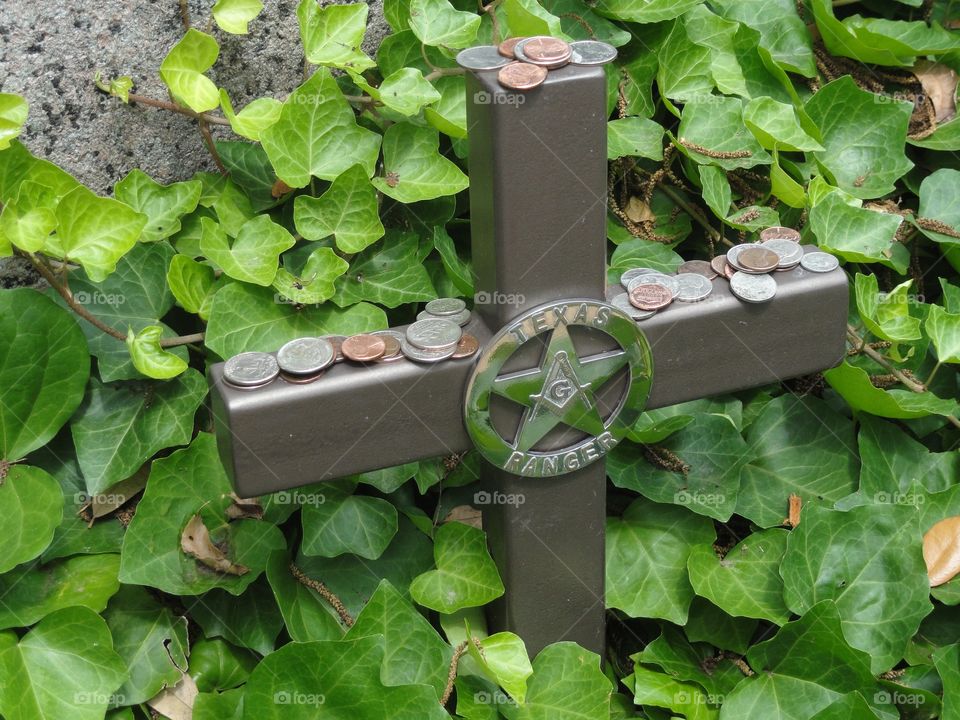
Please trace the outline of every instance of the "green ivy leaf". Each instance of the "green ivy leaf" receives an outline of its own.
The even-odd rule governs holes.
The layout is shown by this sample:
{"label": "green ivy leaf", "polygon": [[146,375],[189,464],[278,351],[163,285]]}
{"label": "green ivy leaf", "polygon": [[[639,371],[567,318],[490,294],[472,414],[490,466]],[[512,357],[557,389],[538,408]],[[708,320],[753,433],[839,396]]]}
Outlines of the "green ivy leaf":
{"label": "green ivy leaf", "polygon": [[265,7],[260,0],[217,0],[212,11],[216,23],[222,30],[234,34],[247,34],[249,31],[248,24],[256,18]]}
{"label": "green ivy leaf", "polygon": [[213,290],[215,282],[215,270],[208,265],[198,262],[184,255],[177,254],[171,260],[166,275],[167,284],[177,303],[187,311],[195,314],[199,313],[207,302]]}
{"label": "green ivy leaf", "polygon": [[788,71],[795,72],[806,77],[813,77],[817,74],[810,36],[802,19],[797,13],[797,6],[790,0],[718,0],[710,5],[727,19],[736,20],[760,32],[760,46],[767,50],[775,61]]}
{"label": "green ivy leaf", "polygon": [[842,512],[811,505],[804,508],[800,525],[790,533],[781,570],[785,586],[785,602],[792,612],[802,615],[824,599],[836,603],[844,634],[850,645],[870,655],[870,667],[874,673],[884,672],[900,660],[908,642],[932,607],[929,598],[929,582],[922,554],[916,507],[901,505],[867,505]]}
{"label": "green ivy leaf", "polygon": [[[919,195],[920,200],[918,213],[921,217],[939,221],[960,233],[960,209],[956,205],[954,192],[960,181],[960,171],[949,168],[942,168],[925,177],[920,186]],[[960,239],[934,231],[927,227],[920,226],[921,232],[935,242],[950,245],[960,244]]]}
{"label": "green ivy leaf", "polygon": [[787,151],[823,151],[824,147],[803,129],[797,117],[795,109],[790,105],[778,102],[767,96],[751,100],[744,108],[743,120],[764,148],[769,150],[776,149]]}
{"label": "green ivy leaf", "polygon": [[258,661],[257,655],[247,650],[236,647],[219,638],[209,640],[205,639],[197,642],[190,648],[190,673],[203,693],[235,688],[245,683]]}
{"label": "green ivy leaf", "polygon": [[232,129],[236,134],[258,142],[263,132],[279,120],[283,106],[282,102],[273,98],[258,98],[249,103],[236,114],[228,93],[225,89],[219,89],[220,106]]}
{"label": "green ivy leaf", "polygon": [[0,709],[9,720],[42,720],[64,716],[64,710],[68,709],[71,720],[102,720],[114,692],[120,687],[126,674],[123,660],[113,651],[113,644],[107,624],[91,610],[75,606],[50,615],[18,641],[13,633],[0,633],[0,667],[6,683],[0,689]]}
{"label": "green ivy leaf", "polygon": [[[196,595],[214,588],[221,588],[235,595],[241,594],[265,568],[270,552],[284,546],[284,539],[275,525],[251,519],[228,522],[224,512],[231,502],[231,488],[220,461],[213,436],[202,432],[191,445],[153,463],[146,490],[124,539],[119,579],[125,584],[150,586],[175,595]],[[242,575],[232,575],[211,571],[181,550],[181,535],[190,518],[197,513],[202,517],[214,543],[222,543],[232,561],[248,568],[249,572]]]}
{"label": "green ivy leaf", "polygon": [[937,351],[938,360],[942,363],[960,363],[960,314],[950,313],[938,305],[931,305],[927,319],[924,326]]}
{"label": "green ivy leaf", "polygon": [[709,704],[720,704],[716,701],[730,692],[743,679],[743,673],[729,659],[723,658],[716,662],[714,649],[703,645],[693,646],[679,629],[666,625],[658,638],[646,645],[643,651],[630,657],[637,663],[656,666],[669,675],[685,682],[694,682],[703,687],[714,700]]}
{"label": "green ivy leaf", "polygon": [[298,196],[294,203],[294,219],[298,232],[307,240],[319,240],[334,235],[339,249],[346,253],[358,253],[383,236],[385,231],[380,219],[376,191],[363,168],[356,164],[338,176],[323,195],[317,198],[306,195]]}
{"label": "green ivy leaf", "polygon": [[704,0],[602,0],[594,7],[595,11],[604,16],[616,19],[641,23],[653,23],[672,19],[680,16],[690,9],[700,4]]}
{"label": "green ivy leaf", "polygon": [[466,117],[466,107],[467,101],[465,89],[465,78],[456,76],[440,77],[433,85],[442,94],[439,101],[424,109],[424,117],[430,125],[451,138],[464,140],[467,136]]}
{"label": "green ivy leaf", "polygon": [[810,213],[810,228],[816,237],[821,248],[851,262],[877,262],[892,268],[901,274],[906,272],[909,261],[909,251],[901,244],[895,241],[895,235],[903,220],[900,215],[877,212],[848,204],[840,192],[833,190],[816,203]]}
{"label": "green ivy leaf", "polygon": [[547,35],[563,39],[569,39],[562,30],[560,18],[548,11],[536,0],[505,0],[503,7],[510,30],[511,36],[520,37],[542,35]]}
{"label": "green ivy leaf", "polygon": [[522,639],[511,632],[501,632],[485,638],[481,641],[482,653],[473,642],[468,643],[468,652],[490,680],[507,691],[516,702],[523,705],[526,699],[527,681],[533,672],[526,647]]}
{"label": "green ivy leaf", "polygon": [[[233,183],[242,190],[249,200],[251,208],[254,212],[261,212],[272,209],[284,200],[273,197],[273,192],[277,177],[266,153],[260,144],[237,141],[221,141],[216,143],[217,149]],[[277,101],[277,115],[271,120],[265,115],[263,129],[274,123],[282,105]],[[257,102],[253,101],[241,114]],[[201,219],[195,215],[197,226]],[[255,134],[259,137],[260,129]]]}
{"label": "green ivy leaf", "polygon": [[379,88],[365,87],[372,96],[384,103],[386,107],[406,116],[416,115],[424,106],[432,104],[440,100],[442,96],[438,90],[424,78],[422,72],[416,68],[405,67],[397,70],[385,77]]}
{"label": "green ivy leaf", "polygon": [[360,73],[376,65],[360,48],[365,33],[369,8],[366,3],[343,4],[329,5],[322,7],[314,0],[301,0],[297,9],[297,14],[305,55],[308,62],[318,65],[327,65]]}
{"label": "green ivy leaf", "polygon": [[[684,107],[679,128],[680,149],[697,164],[713,164],[728,170],[753,167],[762,164],[770,164],[772,159],[745,126],[743,120],[743,103],[737,98],[717,97],[698,102],[689,102]],[[718,158],[684,147],[683,141],[695,144],[714,153],[742,153],[743,157],[727,158]]]}
{"label": "green ivy leaf", "polygon": [[[324,640],[339,640],[345,632],[340,619],[331,604],[317,592],[298,581],[291,572],[290,565],[291,561],[287,552],[279,551],[272,554],[267,565],[267,577],[283,619],[283,623],[287,632],[295,642],[306,642]],[[362,563],[368,562],[356,557],[355,562]],[[363,607],[364,599],[359,601],[359,606]],[[324,577],[324,582],[330,582],[329,577]],[[301,569],[305,572],[309,571],[304,568],[301,562]]]}
{"label": "green ivy leaf", "polygon": [[405,303],[426,301],[435,298],[437,295],[426,269],[419,260],[420,246],[419,237],[411,233],[399,233],[391,231],[386,237],[382,247],[371,247],[353,259],[349,270],[336,281],[337,292],[332,300],[343,308],[363,300],[393,308]]}
{"label": "green ivy leaf", "polygon": [[333,248],[321,247],[311,253],[298,276],[283,268],[279,269],[272,285],[279,292],[284,301],[296,304],[312,304],[325,302],[336,294],[334,281],[349,269],[349,263],[334,252]]}
{"label": "green ivy leaf", "polygon": [[[206,592],[188,603],[190,615],[199,624],[207,638],[221,637],[233,644],[250,650],[261,655],[267,655],[275,650],[277,642],[277,637],[283,628],[283,618],[265,577],[262,576],[253,582],[237,597],[228,590],[216,589]],[[266,548],[268,568],[271,559],[279,551]],[[269,530],[270,547],[275,547],[275,534]]]}
{"label": "green ivy leaf", "polygon": [[374,172],[380,145],[380,136],[357,125],[354,114],[328,69],[321,68],[286,99],[278,121],[261,133],[261,141],[280,179],[293,188],[305,187],[313,176],[331,181],[358,162],[370,177]]}
{"label": "green ivy leaf", "polygon": [[883,390],[873,385],[867,372],[844,361],[841,365],[824,372],[824,377],[834,390],[838,392],[852,409],[863,411],[879,416],[899,419],[920,418],[932,414],[956,417],[959,406],[956,401],[940,398],[929,391],[921,393],[897,389]]}
{"label": "green ivy leaf", "polygon": [[44,249],[50,242],[50,235],[56,229],[58,222],[55,210],[60,198],[52,188],[26,179],[20,186],[18,197],[5,205],[0,216],[0,234],[6,242],[26,252],[33,253]]}
{"label": "green ivy leaf", "polygon": [[201,692],[196,696],[192,711],[192,720],[243,720],[243,688],[219,693],[209,693]]}
{"label": "green ivy leaf", "polygon": [[70,314],[56,306],[52,301],[33,290],[22,288],[0,291],[0,385],[3,389],[3,401],[0,405],[0,460],[15,461],[50,441],[82,401],[84,389],[89,373],[89,361],[82,333]]}
{"label": "green ivy leaf", "polygon": [[269,289],[234,282],[223,288],[214,296],[205,341],[206,345],[220,356],[226,358],[245,351],[273,352],[290,340],[310,335],[344,334],[348,335],[387,328],[388,323],[383,310],[363,302],[344,309],[328,306],[300,308],[278,300]]}
{"label": "green ivy leaf", "polygon": [[467,188],[469,184],[467,177],[456,164],[444,157],[438,152],[439,138],[436,131],[406,123],[397,123],[387,129],[383,141],[385,177],[374,177],[373,185],[386,195],[402,203],[410,203],[455,194]]}
{"label": "green ivy leaf", "polygon": [[912,279],[902,283],[888,293],[880,293],[876,275],[864,275],[857,273],[855,280],[855,291],[857,308],[864,325],[877,337],[894,343],[905,342],[922,339],[921,322],[909,314],[908,292],[912,284]]}
{"label": "green ivy leaf", "polygon": [[715,85],[711,71],[711,50],[707,47],[695,44],[690,37],[682,20],[676,20],[672,25],[670,32],[657,49],[657,55],[659,66],[656,71],[656,84],[661,94],[665,97],[679,102],[690,103],[713,100],[712,92]]}
{"label": "green ivy leaf", "polygon": [[219,55],[219,45],[213,37],[191,27],[184,36],[170,51],[161,64],[160,71],[161,77],[174,96],[197,114],[218,108],[220,102],[219,92],[215,83],[203,74],[213,66]]}
{"label": "green ivy leaf", "polygon": [[706,599],[697,596],[691,604],[687,623],[683,629],[690,642],[706,642],[713,646],[734,652],[741,655],[745,654],[760,622],[752,619],[731,616]]}
{"label": "green ivy leaf", "polygon": [[194,211],[199,203],[201,192],[201,185],[199,181],[180,182],[165,186],[154,181],[147,175],[138,169],[134,169],[114,187],[116,199],[124,203],[147,217],[147,222],[140,239],[144,241],[155,241],[167,238],[179,232],[181,228],[181,217]]}
{"label": "green ivy leaf", "polygon": [[334,557],[348,552],[368,559],[378,559],[386,549],[397,531],[397,510],[391,503],[380,498],[354,494],[352,488],[329,483],[315,496],[323,501],[306,505],[302,511],[303,539],[301,549],[304,554]]}
{"label": "green ivy leaf", "polygon": [[130,328],[126,342],[134,367],[141,373],[151,378],[164,380],[175,377],[183,373],[189,365],[184,359],[165,350],[160,344],[161,338],[164,332],[164,328],[158,325],[145,327],[135,334]]}
{"label": "green ivy leaf", "polygon": [[474,13],[457,10],[448,0],[410,0],[410,28],[424,45],[441,46],[457,49],[467,47],[473,44],[481,23],[481,17]]}
{"label": "green ivy leaf", "polygon": [[162,383],[149,382],[106,385],[91,377],[86,400],[71,421],[71,428],[80,467],[86,480],[88,493],[98,494],[131,475],[158,451],[171,446],[188,444],[193,430],[193,416],[208,390],[203,375],[189,368],[185,373],[171,381]]}
{"label": "green ivy leaf", "polygon": [[5,93],[0,93],[0,150],[6,150],[15,138],[19,136],[27,119],[29,110],[27,102],[20,95]]}
{"label": "green ivy leaf", "polygon": [[132,78],[128,76],[121,76],[104,81],[100,72],[95,73],[94,82],[97,88],[113,97],[117,97],[125,104],[129,104],[129,92],[134,88],[134,82]]}
{"label": "green ivy leaf", "polygon": [[607,607],[621,609],[632,617],[663,618],[679,624],[685,623],[694,593],[687,574],[687,560],[696,545],[714,542],[716,535],[712,522],[683,508],[671,505],[660,505],[641,498],[634,501],[626,510],[621,518],[607,518],[606,563]]}
{"label": "green ivy leaf", "polygon": [[739,24],[725,19],[701,4],[690,9],[684,16],[682,21],[685,25],[686,32],[691,41],[710,50],[711,62],[710,72],[716,86],[722,93],[744,97],[750,96],[744,75],[735,51],[734,40]]}
{"label": "green ivy leaf", "polygon": [[607,135],[608,141],[607,154],[608,159],[615,159],[626,156],[638,156],[660,161],[664,158],[662,145],[663,127],[649,119],[637,117],[629,117],[608,122],[607,129]]}
{"label": "green ivy leaf", "polygon": [[[684,259],[664,244],[630,236],[629,239],[620,242],[611,257],[608,281],[617,285],[623,272],[634,267],[645,267],[667,273],[674,273]],[[610,226],[608,222],[608,235],[610,231]]]}
{"label": "green ivy leaf", "polygon": [[455,243],[442,225],[434,226],[433,233],[434,247],[441,258],[442,263],[447,276],[455,286],[460,294],[468,297],[474,295],[474,285],[471,265],[460,258]]}
{"label": "green ivy leaf", "polygon": [[261,286],[271,285],[277,273],[279,257],[283,252],[293,247],[296,241],[286,229],[274,222],[266,215],[259,215],[243,224],[232,243],[221,225],[205,218],[201,221],[203,230],[200,247],[207,259],[216,264],[229,276],[239,280]]}
{"label": "green ivy leaf", "polygon": [[6,538],[4,555],[0,559],[0,573],[6,572],[18,565],[38,557],[50,544],[61,521],[63,509],[63,499],[58,482],[42,469],[23,465],[13,465],[7,472],[5,478],[0,479],[0,507],[4,508],[0,516],[0,535]]}
{"label": "green ivy leaf", "polygon": [[672,676],[667,674],[653,671],[638,665],[634,667],[634,672],[623,680],[624,684],[633,691],[635,705],[668,709],[681,714],[690,720],[716,720],[717,714],[708,702],[710,698],[695,685],[691,683],[681,683]]}
{"label": "green ivy leaf", "polygon": [[487,549],[485,534],[479,529],[453,521],[440,526],[434,535],[434,553],[437,569],[426,572],[416,578],[410,586],[410,593],[417,604],[448,614],[464,608],[481,606],[501,596],[504,588],[496,567]]}

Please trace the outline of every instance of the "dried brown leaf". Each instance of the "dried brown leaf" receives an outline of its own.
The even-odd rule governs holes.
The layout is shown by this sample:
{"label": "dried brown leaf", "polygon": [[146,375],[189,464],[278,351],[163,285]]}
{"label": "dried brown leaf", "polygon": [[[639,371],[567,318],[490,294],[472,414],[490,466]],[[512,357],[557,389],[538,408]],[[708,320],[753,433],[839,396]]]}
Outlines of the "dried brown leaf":
{"label": "dried brown leaf", "polygon": [[956,116],[957,109],[956,98],[959,77],[956,71],[946,65],[925,60],[919,60],[912,71],[920,81],[923,87],[925,95],[929,97],[933,104],[937,123],[942,124],[951,120]]}
{"label": "dried brown leaf", "polygon": [[459,522],[482,530],[482,512],[469,505],[461,505],[453,508],[443,520],[444,523],[453,522]]}
{"label": "dried brown leaf", "polygon": [[630,220],[635,223],[639,223],[649,221],[656,221],[656,216],[652,211],[647,203],[637,196],[631,196],[625,209],[625,213]]}
{"label": "dried brown leaf", "polygon": [[208,530],[204,524],[201,516],[197,514],[192,517],[184,529],[181,538],[181,547],[184,552],[190,555],[209,568],[223,573],[235,575],[243,575],[250,571],[247,567],[234,563],[227,558],[223,551],[213,543]]}
{"label": "dried brown leaf", "polygon": [[234,493],[230,493],[230,497],[232,501],[231,505],[227,507],[225,513],[228,519],[232,520],[245,519],[262,519],[265,509],[261,506],[259,498],[240,498]]}
{"label": "dried brown leaf", "polygon": [[923,556],[926,563],[931,587],[935,587],[944,584],[960,573],[960,516],[954,516],[940,521],[930,528],[924,536],[923,541]]}
{"label": "dried brown leaf", "polygon": [[199,691],[195,682],[191,676],[183,673],[179,682],[175,686],[166,688],[146,703],[154,710],[170,720],[192,720],[195,701]]}

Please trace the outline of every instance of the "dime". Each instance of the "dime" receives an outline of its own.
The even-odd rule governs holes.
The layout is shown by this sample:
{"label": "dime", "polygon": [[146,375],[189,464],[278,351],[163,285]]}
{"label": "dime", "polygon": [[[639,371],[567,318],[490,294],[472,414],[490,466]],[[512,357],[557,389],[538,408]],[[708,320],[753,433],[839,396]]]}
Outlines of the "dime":
{"label": "dime", "polygon": [[451,356],[451,359],[460,359],[469,357],[475,354],[479,349],[479,341],[475,336],[465,333],[462,336],[456,347],[454,352]]}
{"label": "dime", "polygon": [[512,61],[512,54],[505,58],[499,51],[498,46],[488,45],[483,45],[464,49],[457,55],[456,60],[459,65],[467,70],[480,71],[498,69]]}
{"label": "dime", "polygon": [[621,284],[626,288],[630,282],[641,275],[659,272],[649,268],[638,267],[629,269],[622,273],[620,280]]}
{"label": "dime", "polygon": [[223,378],[232,385],[243,387],[257,387],[267,384],[277,377],[279,373],[279,366],[275,357],[271,354],[259,352],[245,352],[232,357],[226,361],[223,370]]}
{"label": "dime", "polygon": [[780,257],[778,269],[789,269],[796,266],[800,261],[804,254],[803,247],[798,243],[788,239],[782,238],[773,238],[762,243],[762,247],[771,250]]}
{"label": "dime", "polygon": [[405,337],[401,344],[403,355],[409,359],[420,362],[431,363],[441,361],[450,358],[456,352],[459,341],[455,343],[446,349],[438,351],[429,350],[417,347],[409,342]]}
{"label": "dime", "polygon": [[704,276],[696,273],[686,273],[677,276],[677,280],[680,286],[680,290],[676,300],[684,302],[698,302],[704,300],[711,294],[713,287],[711,280]]}
{"label": "dime", "polygon": [[762,245],[739,252],[737,259],[740,270],[745,272],[757,274],[763,274],[771,272],[778,267],[780,260],[779,255],[773,251],[762,247]]}
{"label": "dime", "polygon": [[404,339],[402,333],[394,330],[382,330],[371,333],[371,335],[384,339],[385,349],[383,356],[379,357],[377,362],[391,362],[402,359],[401,342]]}
{"label": "dime", "polygon": [[358,334],[345,339],[342,344],[342,351],[346,358],[358,362],[371,362],[376,360],[384,355],[386,348],[386,344],[384,339],[370,334]]}
{"label": "dime", "polygon": [[713,270],[720,276],[725,276],[725,270],[727,266],[727,262],[726,255],[718,255],[713,258],[710,263]]}
{"label": "dime", "polygon": [[677,270],[678,275],[683,274],[697,274],[702,276],[709,280],[715,278],[719,273],[715,271],[710,262],[699,260],[691,260],[680,264]]}
{"label": "dime", "polygon": [[746,302],[753,303],[765,303],[773,299],[776,294],[777,288],[776,282],[771,275],[752,274],[736,271],[730,281],[730,288],[734,295]]}
{"label": "dime", "polygon": [[516,45],[523,40],[528,39],[525,37],[513,37],[505,40],[498,45],[498,50],[501,55],[512,60],[516,59],[514,52]]}
{"label": "dime", "polygon": [[504,87],[522,91],[534,89],[543,83],[547,76],[547,68],[538,65],[522,62],[513,62],[500,69],[498,76],[499,81]]}
{"label": "dime", "polygon": [[669,288],[663,285],[654,283],[645,283],[641,282],[632,285],[629,295],[629,299],[632,305],[641,310],[658,310],[665,307],[671,303],[673,299],[673,295]]}
{"label": "dime", "polygon": [[580,65],[601,65],[611,62],[616,59],[618,53],[615,47],[604,42],[591,40],[575,41],[570,44],[573,54],[571,62]]}
{"label": "dime", "polygon": [[824,252],[811,252],[804,255],[799,264],[805,269],[809,271],[821,273],[831,272],[839,267],[839,262],[836,257]]}
{"label": "dime", "polygon": [[562,67],[570,60],[572,53],[571,45],[562,40],[548,36],[535,36],[524,40],[517,44],[515,51],[519,49],[530,63],[551,69]]}
{"label": "dime", "polygon": [[436,316],[443,316],[456,315],[460,313],[466,308],[466,304],[462,299],[456,298],[438,298],[428,302],[425,306],[425,310],[429,313]]}
{"label": "dime", "polygon": [[764,229],[760,233],[760,237],[762,241],[777,239],[784,239],[799,243],[801,237],[799,232],[792,228],[777,226]]}
{"label": "dime", "polygon": [[404,339],[413,346],[430,351],[443,351],[456,345],[462,337],[461,327],[453,321],[442,318],[430,318],[419,320],[408,327]]}
{"label": "dime", "polygon": [[277,360],[280,370],[287,374],[294,375],[313,375],[319,373],[333,363],[337,353],[332,343],[327,339],[315,337],[308,337],[292,340],[281,347],[277,354]]}
{"label": "dime", "polygon": [[628,293],[624,292],[617,295],[612,298],[609,303],[626,314],[634,320],[641,320],[646,319],[656,314],[656,311],[649,311],[641,310],[631,304]]}
{"label": "dime", "polygon": [[661,285],[669,289],[672,297],[676,297],[679,292],[679,286],[675,276],[671,276],[656,271],[652,271],[641,275],[634,279],[628,284],[627,288],[628,294],[634,285],[643,283],[646,284],[652,283]]}

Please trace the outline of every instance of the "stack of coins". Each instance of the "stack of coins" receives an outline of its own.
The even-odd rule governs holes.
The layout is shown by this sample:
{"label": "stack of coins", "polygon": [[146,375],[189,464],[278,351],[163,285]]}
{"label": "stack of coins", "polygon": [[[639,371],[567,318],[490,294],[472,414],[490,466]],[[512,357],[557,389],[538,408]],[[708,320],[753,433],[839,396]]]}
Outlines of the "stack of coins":
{"label": "stack of coins", "polygon": [[466,325],[471,318],[471,312],[466,308],[466,304],[462,299],[454,298],[438,298],[427,303],[424,310],[417,315],[417,321],[432,318],[439,318],[451,321],[457,323],[460,327]]}
{"label": "stack of coins", "polygon": [[560,39],[547,36],[509,38],[497,46],[491,45],[468,48],[458,54],[457,61],[460,66],[471,71],[498,71],[498,79],[503,86],[512,90],[525,91],[531,90],[543,84],[550,70],[561,68],[568,64],[591,66],[612,62],[617,56],[617,49],[606,43],[593,40],[586,40],[569,43]]}
{"label": "stack of coins", "polygon": [[689,303],[702,301],[710,295],[713,289],[711,279],[716,276],[709,264],[704,261],[691,261],[681,265],[674,276],[650,268],[638,267],[629,269],[620,276],[621,283],[626,291],[613,297],[609,303],[622,310],[635,320],[643,320],[653,316],[656,312],[668,306],[675,301]]}

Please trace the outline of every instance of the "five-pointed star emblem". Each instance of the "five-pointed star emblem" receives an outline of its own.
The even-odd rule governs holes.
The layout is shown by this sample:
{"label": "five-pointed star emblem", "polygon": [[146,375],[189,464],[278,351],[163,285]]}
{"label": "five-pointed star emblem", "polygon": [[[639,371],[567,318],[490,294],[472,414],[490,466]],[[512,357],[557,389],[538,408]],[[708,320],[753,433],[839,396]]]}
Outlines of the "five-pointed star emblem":
{"label": "five-pointed star emblem", "polygon": [[622,349],[598,354],[582,359],[578,357],[565,322],[561,321],[554,329],[539,367],[498,376],[494,382],[493,391],[526,407],[513,446],[516,450],[527,451],[561,423],[595,436],[605,431],[605,425],[597,407],[594,393],[621,368],[627,364],[627,353]]}

